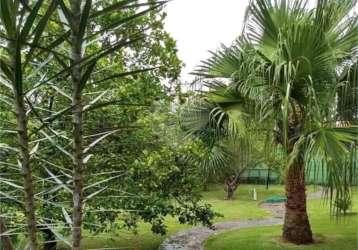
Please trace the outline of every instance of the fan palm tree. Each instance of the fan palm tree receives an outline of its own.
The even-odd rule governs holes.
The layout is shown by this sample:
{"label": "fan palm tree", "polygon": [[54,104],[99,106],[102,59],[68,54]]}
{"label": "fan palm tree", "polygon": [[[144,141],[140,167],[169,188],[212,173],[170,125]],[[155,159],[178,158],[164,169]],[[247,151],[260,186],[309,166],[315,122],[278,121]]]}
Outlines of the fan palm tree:
{"label": "fan palm tree", "polygon": [[[198,168],[205,192],[209,181],[218,181],[225,180],[225,190],[227,194],[227,200],[232,199],[234,192],[239,185],[239,181],[241,177],[248,168],[252,167],[260,161],[247,141],[230,141],[226,140],[220,141],[220,140],[211,145],[203,142],[198,145],[200,153],[199,155],[190,154],[186,155],[185,159]],[[231,186],[227,184],[231,182]]]}
{"label": "fan palm tree", "polygon": [[318,0],[315,7],[310,9],[306,0],[283,0],[279,1],[263,0],[256,0],[251,2],[246,13],[244,29],[238,40],[230,47],[223,47],[193,73],[200,76],[205,87],[200,96],[200,107],[196,101],[196,109],[201,109],[200,115],[191,112],[191,119],[187,119],[188,133],[217,140],[223,137],[241,136],[246,137],[252,134],[261,135],[266,140],[266,147],[283,149],[285,156],[285,186],[287,199],[283,230],[283,239],[298,244],[307,244],[313,242],[312,233],[306,209],[305,174],[308,167],[319,167],[315,162],[320,162],[319,166],[327,170],[327,193],[330,200],[338,200],[350,194],[348,186],[354,181],[357,174],[357,157],[351,153],[356,149],[358,130],[354,123],[357,118],[356,110],[357,82],[358,22],[357,14],[351,13],[358,1],[352,0]]}

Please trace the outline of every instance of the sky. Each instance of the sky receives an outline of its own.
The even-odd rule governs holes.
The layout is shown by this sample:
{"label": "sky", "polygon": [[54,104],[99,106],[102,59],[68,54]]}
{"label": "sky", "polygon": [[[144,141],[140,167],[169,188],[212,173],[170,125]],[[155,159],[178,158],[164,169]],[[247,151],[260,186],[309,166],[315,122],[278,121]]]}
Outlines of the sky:
{"label": "sky", "polygon": [[[220,44],[230,45],[238,36],[242,29],[245,12],[250,0],[172,0],[167,5],[166,9],[167,13],[166,26],[166,30],[170,32],[173,38],[177,41],[178,53],[179,57],[185,64],[181,77],[184,82],[189,82],[193,80],[193,76],[189,74],[199,65],[201,60],[204,60],[210,57],[209,50],[214,51],[219,48]],[[315,0],[310,0],[309,4],[314,6]],[[357,7],[355,11],[358,11],[358,5]]]}
{"label": "sky", "polygon": [[166,21],[166,30],[170,32],[173,38],[177,41],[178,53],[179,57],[185,64],[181,77],[183,81],[190,81],[194,78],[188,73],[192,72],[195,66],[199,65],[201,60],[206,60],[209,56],[209,50],[215,51],[221,44],[230,45],[240,33],[242,29],[243,21],[246,8],[250,0],[173,0],[167,4],[166,10],[168,15]]}

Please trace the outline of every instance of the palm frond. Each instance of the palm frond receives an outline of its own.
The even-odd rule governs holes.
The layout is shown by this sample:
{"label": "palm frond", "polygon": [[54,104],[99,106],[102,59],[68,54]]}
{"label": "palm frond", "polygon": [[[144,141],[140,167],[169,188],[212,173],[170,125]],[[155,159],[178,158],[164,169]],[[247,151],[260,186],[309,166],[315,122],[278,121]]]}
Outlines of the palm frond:
{"label": "palm frond", "polygon": [[334,204],[343,199],[347,199],[351,194],[350,187],[357,184],[358,173],[357,156],[357,148],[358,128],[354,126],[350,127],[326,128],[321,128],[309,134],[306,139],[305,152],[306,166],[308,166],[307,172],[321,173],[318,175],[314,174],[313,179],[317,181],[319,177],[326,177],[326,182],[322,183],[326,186],[326,191],[329,196],[331,202],[332,208],[335,213],[339,213]]}

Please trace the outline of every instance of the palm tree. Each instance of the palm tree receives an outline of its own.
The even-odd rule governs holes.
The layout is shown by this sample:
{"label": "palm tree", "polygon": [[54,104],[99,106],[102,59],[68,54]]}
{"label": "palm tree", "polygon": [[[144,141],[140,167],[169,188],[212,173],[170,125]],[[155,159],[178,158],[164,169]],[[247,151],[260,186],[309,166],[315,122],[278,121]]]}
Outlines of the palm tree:
{"label": "palm tree", "polygon": [[[53,0],[49,1],[39,0],[28,1],[12,0],[0,0],[0,86],[8,92],[0,94],[0,101],[5,102],[16,116],[16,132],[18,136],[14,150],[18,154],[17,159],[23,175],[23,186],[16,185],[10,181],[5,182],[10,186],[24,191],[24,209],[26,220],[29,250],[39,250],[37,232],[42,231],[46,235],[54,236],[53,227],[45,222],[41,223],[41,219],[36,203],[49,204],[48,200],[42,200],[36,192],[35,180],[37,172],[33,173],[34,166],[38,166],[33,159],[37,157],[39,142],[34,147],[30,147],[38,138],[49,143],[73,161],[73,190],[67,189],[73,196],[73,205],[72,220],[65,210],[64,214],[65,220],[71,226],[73,238],[72,249],[81,249],[83,210],[85,200],[94,194],[84,195],[86,182],[83,171],[88,160],[89,150],[102,140],[113,132],[101,137],[88,145],[84,144],[83,125],[84,106],[86,102],[83,97],[83,92],[88,82],[95,84],[126,76],[130,76],[154,69],[152,68],[121,72],[100,79],[92,77],[96,70],[100,68],[96,65],[98,61],[105,58],[119,50],[127,48],[139,41],[145,39],[149,26],[139,30],[132,29],[133,20],[141,18],[149,13],[153,13],[164,5],[166,1],[149,1],[140,3],[136,0],[110,1],[98,9],[95,2],[91,0]],[[42,91],[41,87],[51,86],[56,79],[56,91],[58,95],[71,96],[72,103],[67,104],[66,108],[54,114],[50,108],[44,109],[35,104],[45,104],[41,98],[37,99],[33,94]],[[73,143],[72,151],[67,151],[56,141],[51,139],[53,135],[58,136],[56,130],[51,128],[53,121],[62,118],[71,112],[73,122],[72,133],[73,140],[67,139]],[[106,26],[99,26],[100,19],[113,13],[128,10],[128,14],[106,23]],[[105,106],[111,105],[113,102],[97,105],[98,98],[90,102],[90,110]],[[105,46],[98,46],[101,40],[111,36],[110,42]],[[71,85],[71,94],[66,94],[64,90],[69,78]],[[112,35],[113,31],[124,34],[117,39]],[[5,230],[5,223],[1,219],[0,232]],[[0,238],[9,244],[10,238],[5,235]],[[88,49],[89,45],[95,44],[99,47],[94,52],[94,48]],[[55,175],[48,171],[46,172],[61,182]],[[41,79],[34,80],[36,75],[42,75]],[[49,180],[40,176],[43,181]],[[60,183],[64,188],[67,184]],[[46,240],[44,247],[48,246]],[[51,132],[50,136],[45,132]],[[61,235],[55,235],[62,239]],[[41,112],[45,110],[50,112]]]}
{"label": "palm tree", "polygon": [[[351,13],[358,1],[352,0],[318,0],[314,9],[308,8],[308,1],[300,0],[283,0],[279,1],[263,0],[256,0],[251,2],[246,13],[244,30],[238,40],[230,47],[225,47],[213,54],[211,58],[203,63],[194,73],[202,78],[205,87],[200,96],[202,112],[198,115],[193,114],[190,120],[191,128],[190,133],[194,135],[206,135],[214,139],[236,136],[246,137],[252,134],[261,135],[265,140],[266,147],[281,148],[285,155],[285,186],[287,199],[283,230],[283,240],[298,244],[306,244],[314,242],[306,208],[305,177],[307,168],[325,168],[327,172],[327,196],[332,200],[338,200],[350,194],[348,186],[354,181],[357,174],[356,153],[352,155],[356,147],[358,131],[352,120],[357,119],[356,109],[357,75],[358,35],[358,17],[356,13]],[[338,110],[342,107],[347,111],[345,116]]]}
{"label": "palm tree", "polygon": [[[16,117],[17,147],[17,159],[23,175],[24,207],[24,211],[26,219],[26,224],[29,241],[29,249],[34,250],[38,249],[37,230],[38,225],[36,215],[35,192],[34,183],[33,168],[31,158],[36,149],[30,147],[29,111],[31,110],[28,92],[33,89],[33,84],[28,82],[27,73],[33,69],[30,64],[35,59],[34,55],[40,46],[39,40],[43,34],[56,5],[55,1],[49,1],[48,5],[44,4],[42,0],[34,1],[29,5],[26,1],[8,0],[6,1],[0,1],[0,49],[1,53],[0,58],[0,73],[1,83],[5,88],[7,93],[3,93],[2,97],[6,97],[9,101],[10,110],[14,112]],[[6,239],[8,247],[11,244],[8,236]],[[43,16],[38,14],[43,11]],[[1,227],[5,229],[5,223]]]}
{"label": "palm tree", "polygon": [[[73,139],[71,156],[73,163],[73,201],[72,224],[72,250],[81,250],[83,217],[85,201],[84,193],[86,182],[84,175],[84,171],[86,167],[86,153],[96,144],[116,131],[110,132],[96,140],[86,147],[84,140],[84,101],[83,92],[88,84],[92,81],[100,60],[115,52],[128,47],[145,38],[145,30],[131,34],[124,34],[125,26],[135,19],[140,18],[151,11],[155,11],[165,4],[165,1],[151,1],[139,3],[135,0],[131,0],[121,1],[117,3],[111,3],[102,10],[94,10],[95,4],[93,0],[70,0],[68,4],[63,0],[59,0],[60,11],[63,15],[65,30],[68,29],[69,39],[69,61],[63,61],[61,65],[67,65],[63,71],[69,73],[72,90],[71,91],[71,97],[72,135]],[[135,12],[128,16],[114,21],[98,31],[93,31],[91,34],[90,26],[93,25],[93,20],[98,20],[102,17],[118,11],[142,7],[141,11]],[[121,39],[116,39],[94,53],[86,49],[87,45],[97,41],[100,38],[106,37],[110,40],[110,31],[116,30],[124,33]],[[153,69],[145,69],[133,71],[123,72],[107,77],[97,82],[100,82],[146,71]]]}
{"label": "palm tree", "polygon": [[197,153],[189,153],[185,156],[185,160],[198,168],[205,192],[210,181],[218,181],[225,180],[225,190],[227,194],[226,198],[229,200],[233,198],[233,195],[239,184],[240,178],[247,169],[254,166],[262,160],[262,153],[259,149],[257,142],[255,145],[245,138],[234,137],[230,138],[222,135],[221,138],[215,137],[215,131],[207,127],[208,130],[197,130],[198,117],[202,118],[202,124],[209,124],[207,112],[212,108],[206,109],[209,107],[204,103],[198,103],[195,105],[189,102],[189,105],[184,105],[182,109],[179,113],[179,120],[182,131],[187,135],[193,135],[199,139],[194,142]]}

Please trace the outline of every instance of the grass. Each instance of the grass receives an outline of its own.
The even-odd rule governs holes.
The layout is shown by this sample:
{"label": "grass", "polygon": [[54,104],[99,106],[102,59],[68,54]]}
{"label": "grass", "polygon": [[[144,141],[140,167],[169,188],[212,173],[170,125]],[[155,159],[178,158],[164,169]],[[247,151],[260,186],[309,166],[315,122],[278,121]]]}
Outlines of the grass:
{"label": "grass", "polygon": [[[236,191],[234,200],[228,201],[224,199],[225,195],[222,185],[209,186],[209,190],[202,194],[204,202],[212,205],[214,211],[221,213],[224,217],[215,218],[215,222],[219,222],[243,219],[271,217],[270,213],[259,208],[258,204],[269,197],[275,195],[283,195],[283,186],[277,185],[271,185],[267,191],[265,185],[243,185]],[[127,231],[122,231],[116,232],[111,235],[98,235],[95,237],[86,236],[83,241],[83,249],[87,250],[92,249],[108,248],[121,249],[146,250],[157,250],[162,241],[169,236],[190,227],[189,225],[184,225],[180,224],[173,218],[167,218],[168,234],[165,236],[154,235],[150,230],[150,226],[143,223],[139,227],[136,235]],[[272,227],[268,228],[259,228],[246,231],[248,236],[244,235],[246,245],[242,245],[243,240],[241,232],[226,233],[217,238],[210,239],[207,245],[208,249],[218,249],[223,250],[228,249],[232,250],[237,249],[243,249],[247,250],[254,249],[287,249],[276,244],[275,240],[280,233],[281,227]],[[312,201],[310,204],[310,210],[312,217],[314,231],[323,235],[327,235],[333,239],[337,236],[327,234],[333,232],[336,226],[335,222],[330,220],[329,215],[329,208],[325,207],[322,211],[320,201]],[[328,227],[325,224],[321,226],[323,230],[318,230],[316,224],[318,225],[316,215],[321,213],[324,210],[324,220]],[[255,248],[251,248],[250,244],[254,244],[258,238],[258,234],[262,241],[268,241],[259,246],[252,246]],[[257,201],[253,201],[252,196],[252,191],[254,187],[257,191]],[[307,248],[307,250],[316,249],[322,249],[326,250],[333,249],[341,249],[339,248],[326,248]],[[353,234],[354,229],[349,223],[350,227],[345,230]],[[308,192],[314,191],[314,187],[309,187]],[[261,248],[262,246],[268,244],[269,248]],[[348,247],[343,250],[350,250]],[[240,244],[240,248],[236,247]]]}
{"label": "grass", "polygon": [[332,219],[329,213],[329,209],[328,205],[323,204],[322,200],[312,200],[308,202],[308,210],[313,232],[319,241],[319,243],[305,246],[297,246],[290,244],[280,242],[281,226],[265,227],[237,230],[232,231],[218,235],[210,239],[206,242],[205,249],[210,250],[218,249],[223,250],[237,250],[241,249],[250,250],[281,250],[285,249],[300,250],[353,250],[358,249],[358,243],[357,239],[358,225],[357,215],[358,207],[358,200],[357,198],[358,192],[355,192],[353,212],[339,219]]}
{"label": "grass", "polygon": [[[221,213],[225,217],[216,218],[215,222],[254,218],[262,218],[270,216],[270,213],[258,208],[258,203],[272,195],[276,195],[283,194],[283,187],[278,185],[271,185],[267,191],[264,185],[241,185],[236,192],[234,200],[228,201],[224,199],[225,195],[222,185],[215,185],[209,187],[208,191],[203,192],[203,201],[212,205],[214,211]],[[161,242],[167,237],[177,232],[190,227],[189,225],[184,225],[180,224],[173,218],[167,218],[168,234],[165,236],[159,236],[151,233],[149,225],[141,224],[138,229],[138,234],[134,236],[131,232],[123,231],[117,232],[112,235],[99,235],[94,238],[87,236],[83,242],[83,249],[114,248],[122,248],[140,250],[157,250]],[[258,198],[257,202],[252,200],[252,191],[255,186]]]}

